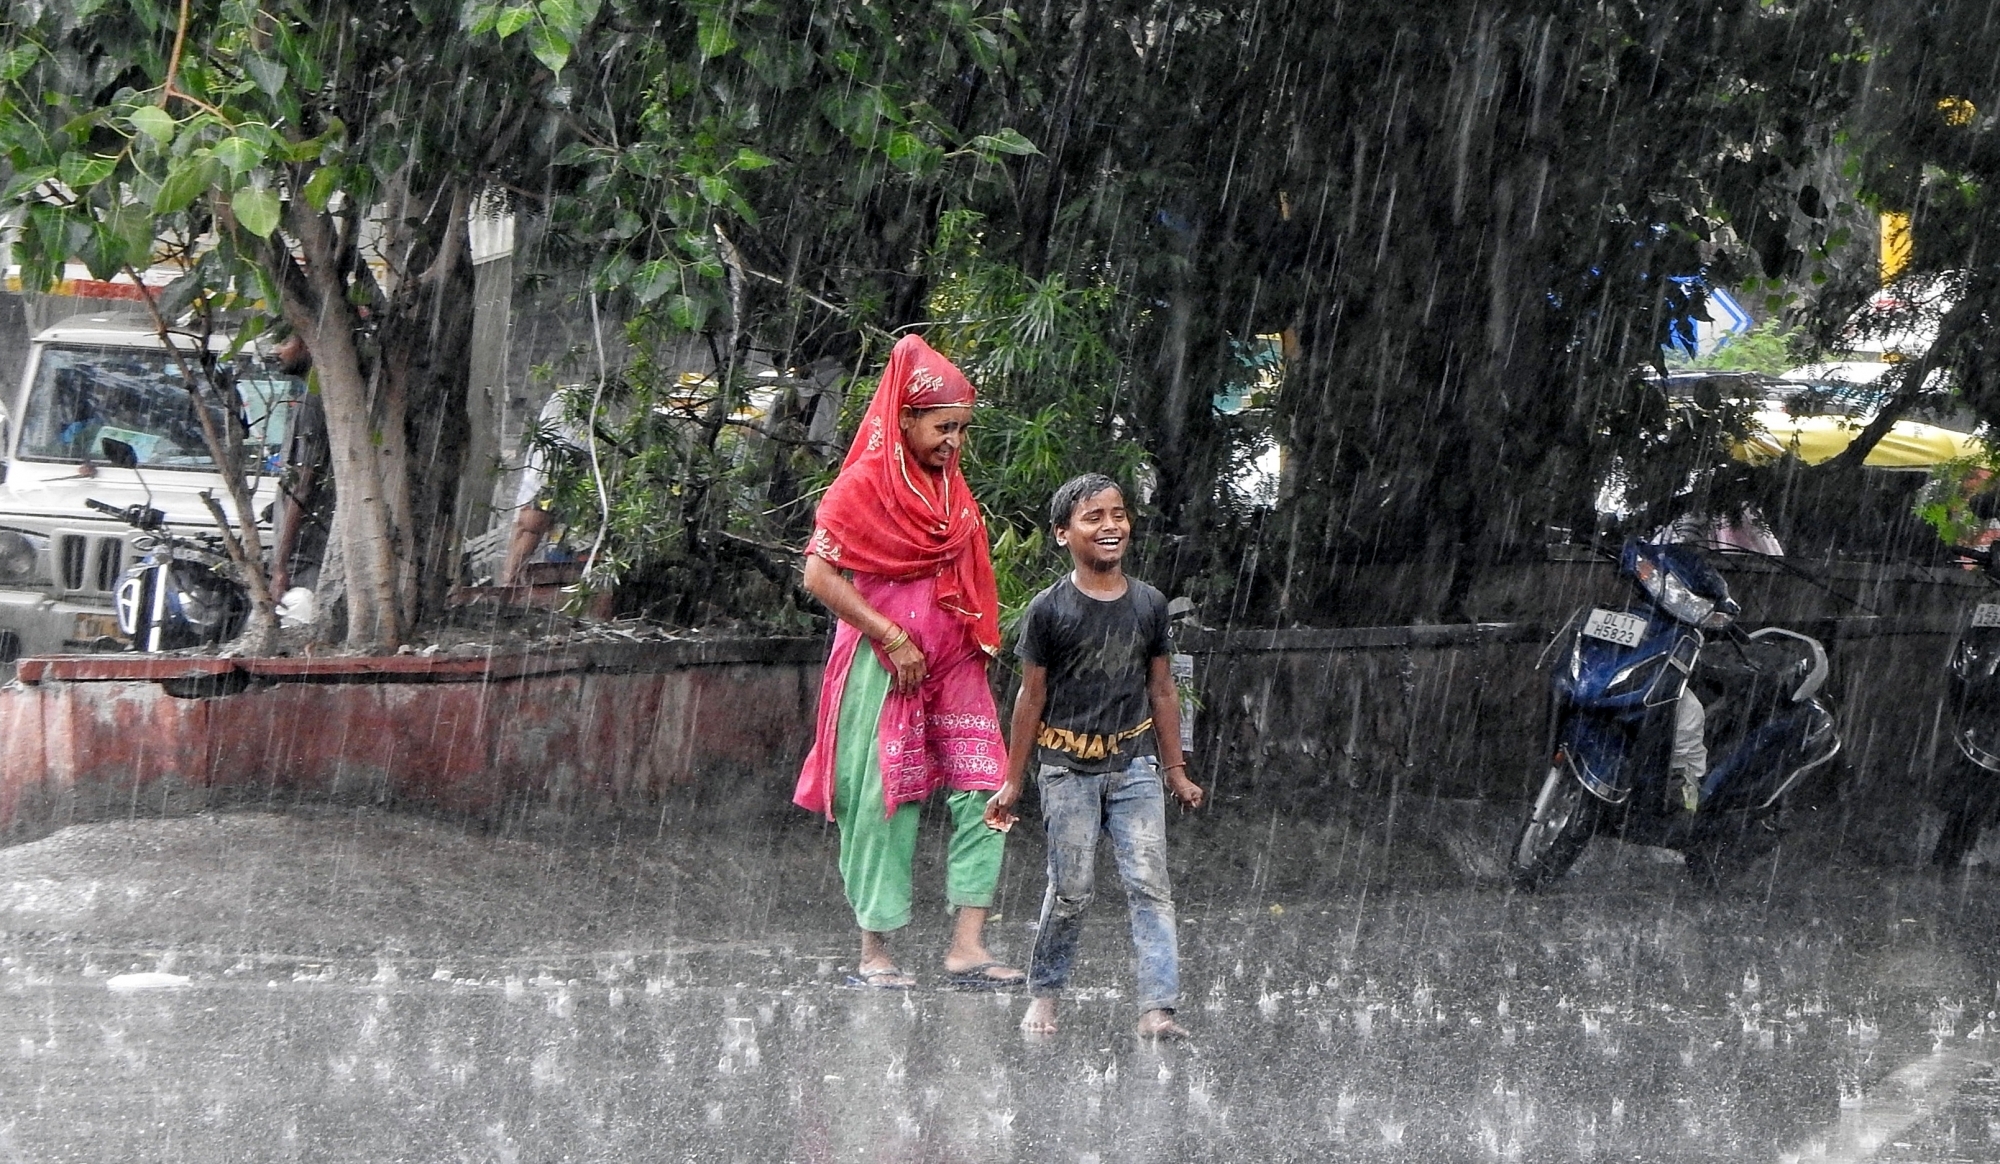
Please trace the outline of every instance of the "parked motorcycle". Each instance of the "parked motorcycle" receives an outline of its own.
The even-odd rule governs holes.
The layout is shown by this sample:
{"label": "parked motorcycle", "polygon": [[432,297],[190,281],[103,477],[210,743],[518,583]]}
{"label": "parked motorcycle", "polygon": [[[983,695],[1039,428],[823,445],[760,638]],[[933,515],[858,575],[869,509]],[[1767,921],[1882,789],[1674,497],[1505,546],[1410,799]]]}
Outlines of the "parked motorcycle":
{"label": "parked motorcycle", "polygon": [[[2000,602],[1976,602],[1966,613],[1947,660],[1944,725],[1954,745],[1947,769],[1934,783],[1934,803],[1946,816],[1930,860],[1940,868],[1956,868],[1978,841],[1982,829],[2000,815]],[[1990,549],[1960,551],[1982,564],[1990,581],[1996,566]]]}
{"label": "parked motorcycle", "polygon": [[[1805,773],[1832,759],[1841,746],[1830,707],[1821,693],[1829,670],[1824,646],[1805,634],[1772,626],[1746,633],[1735,624],[1740,610],[1720,573],[1691,545],[1629,542],[1617,556],[1619,572],[1636,592],[1624,609],[1580,609],[1555,640],[1558,662],[1552,684],[1550,766],[1509,856],[1512,879],[1523,890],[1536,891],[1566,874],[1596,832],[1683,852],[1691,875],[1710,882],[1776,844],[1785,796]],[[1707,768],[1697,788],[1686,786],[1671,769],[1677,704],[1690,689],[1706,708]]]}
{"label": "parked motorcycle", "polygon": [[[119,629],[138,651],[153,652],[220,643],[240,633],[250,606],[244,585],[220,571],[229,561],[218,535],[178,536],[170,529],[164,512],[145,503],[121,508],[93,499],[85,499],[85,506],[118,519],[142,534],[133,543],[142,556],[119,576],[113,590],[114,608]],[[129,444],[107,438],[102,444],[112,463],[136,469],[138,460]]]}

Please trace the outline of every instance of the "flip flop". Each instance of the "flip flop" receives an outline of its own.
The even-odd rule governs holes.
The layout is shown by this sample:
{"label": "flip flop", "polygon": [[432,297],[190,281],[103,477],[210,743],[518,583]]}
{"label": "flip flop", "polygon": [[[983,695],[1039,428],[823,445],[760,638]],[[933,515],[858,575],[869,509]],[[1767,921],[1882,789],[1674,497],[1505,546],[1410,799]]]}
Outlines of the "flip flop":
{"label": "flip flop", "polygon": [[[987,961],[955,971],[946,970],[944,977],[947,983],[955,987],[977,989],[1001,989],[1025,985],[1027,981],[1026,974],[1004,963],[996,961]],[[1009,970],[1009,974],[996,976],[986,972],[995,969]]]}
{"label": "flip flop", "polygon": [[[890,967],[856,972],[847,976],[846,986],[885,990],[908,990],[914,985],[898,967]],[[901,981],[881,981],[890,978],[902,978],[907,980]]]}

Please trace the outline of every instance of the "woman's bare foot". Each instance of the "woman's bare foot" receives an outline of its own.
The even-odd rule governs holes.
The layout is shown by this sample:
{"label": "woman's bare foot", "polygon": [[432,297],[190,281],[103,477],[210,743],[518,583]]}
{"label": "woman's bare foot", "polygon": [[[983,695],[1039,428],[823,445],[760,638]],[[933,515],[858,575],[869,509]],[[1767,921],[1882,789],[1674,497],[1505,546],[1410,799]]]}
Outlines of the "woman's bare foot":
{"label": "woman's bare foot", "polygon": [[1032,1034],[1051,1034],[1057,1031],[1055,996],[1047,995],[1033,998],[1020,1023],[1020,1029],[1024,1032]]}
{"label": "woman's bare foot", "polygon": [[863,930],[861,956],[857,964],[857,977],[869,985],[885,989],[908,989],[916,984],[914,978],[901,972],[889,951],[885,935]]}
{"label": "woman's bare foot", "polygon": [[1188,1032],[1174,1021],[1174,1011],[1166,1009],[1153,1009],[1144,1013],[1134,1028],[1139,1037],[1161,1039],[1182,1039],[1188,1037]]}
{"label": "woman's bare foot", "polygon": [[959,907],[955,921],[951,943],[944,956],[943,967],[948,975],[959,976],[976,973],[995,985],[1017,985],[1026,979],[1019,969],[1001,963],[994,959],[983,941],[983,927],[989,911],[983,907]]}

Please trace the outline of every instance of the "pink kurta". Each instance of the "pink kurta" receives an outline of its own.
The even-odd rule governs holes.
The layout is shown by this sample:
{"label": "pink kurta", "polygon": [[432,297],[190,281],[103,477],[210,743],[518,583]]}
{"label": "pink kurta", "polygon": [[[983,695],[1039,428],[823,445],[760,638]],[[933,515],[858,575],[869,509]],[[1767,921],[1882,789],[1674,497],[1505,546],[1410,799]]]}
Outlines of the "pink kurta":
{"label": "pink kurta", "polygon": [[[902,803],[923,800],[940,787],[957,791],[998,789],[1004,779],[1005,749],[985,668],[987,657],[973,637],[965,620],[940,608],[934,599],[935,577],[898,581],[857,571],[852,580],[868,604],[909,632],[926,659],[927,674],[915,693],[888,692],[877,726],[886,813],[891,816]],[[793,800],[802,807],[832,818],[839,713],[847,675],[863,639],[856,627],[838,621],[831,654],[824,673],[813,747],[806,757]],[[891,675],[895,669],[871,642]]]}

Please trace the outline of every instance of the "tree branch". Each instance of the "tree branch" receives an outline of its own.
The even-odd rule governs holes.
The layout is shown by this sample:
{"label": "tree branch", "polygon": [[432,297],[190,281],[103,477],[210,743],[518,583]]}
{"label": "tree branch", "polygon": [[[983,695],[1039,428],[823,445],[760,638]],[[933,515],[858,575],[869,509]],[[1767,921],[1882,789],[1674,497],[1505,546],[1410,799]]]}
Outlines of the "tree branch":
{"label": "tree branch", "polygon": [[166,74],[161,104],[165,104],[168,99],[177,98],[188,102],[226,122],[227,118],[220,109],[180,90],[175,82],[182,57],[189,21],[190,0],[181,0],[177,29]]}
{"label": "tree branch", "polygon": [[1988,271],[1967,284],[1959,300],[1940,321],[1938,335],[1920,359],[1900,366],[1901,381],[1895,392],[1852,442],[1823,466],[1836,471],[1860,466],[1907,411],[1922,399],[1925,381],[1944,364],[1951,351],[1970,328],[1984,314],[1986,294],[1993,288],[1993,272]]}

